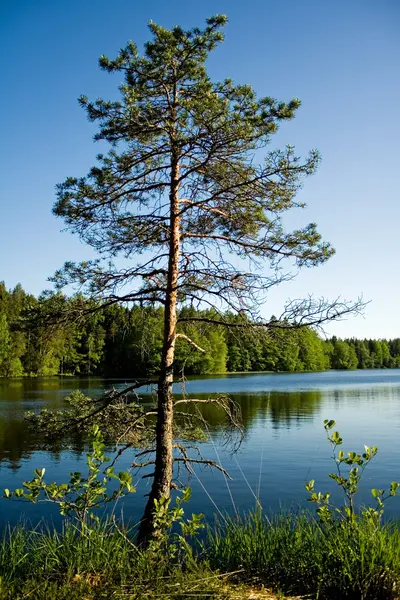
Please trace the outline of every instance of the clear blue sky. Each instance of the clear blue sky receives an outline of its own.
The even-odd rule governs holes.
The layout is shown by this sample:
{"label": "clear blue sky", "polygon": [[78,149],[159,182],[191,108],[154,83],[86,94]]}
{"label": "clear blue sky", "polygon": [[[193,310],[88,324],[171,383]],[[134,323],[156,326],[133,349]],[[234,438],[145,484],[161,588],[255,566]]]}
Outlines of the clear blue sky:
{"label": "clear blue sky", "polygon": [[67,260],[84,260],[92,254],[69,233],[60,233],[64,223],[51,215],[55,184],[69,176],[85,175],[99,149],[92,143],[93,128],[75,100],[82,93],[90,98],[115,96],[117,80],[100,71],[96,61],[101,53],[113,57],[130,38],[140,45],[149,38],[147,23],[151,19],[167,27],[177,24],[187,27],[202,26],[206,17],[220,12],[229,15],[226,40],[214,53],[208,65],[213,79],[230,77],[238,82],[251,83],[259,94],[286,100],[297,96],[304,102],[295,120],[284,125],[273,144],[293,143],[301,154],[316,146],[324,158],[318,173],[306,182],[302,195],[309,208],[291,219],[293,224],[316,221],[323,236],[334,244],[338,254],[323,267],[302,272],[295,282],[285,285],[273,294],[265,314],[277,313],[284,300],[313,293],[317,296],[355,298],[360,294],[371,301],[364,317],[329,326],[328,331],[341,336],[400,337],[400,281],[399,274],[400,226],[399,184],[400,142],[400,2],[396,0],[246,0],[204,0],[200,2],[177,1],[101,0],[1,0],[0,5],[0,52],[1,60],[0,131],[0,276],[9,288],[20,282],[27,291],[37,294],[49,285],[45,279]]}

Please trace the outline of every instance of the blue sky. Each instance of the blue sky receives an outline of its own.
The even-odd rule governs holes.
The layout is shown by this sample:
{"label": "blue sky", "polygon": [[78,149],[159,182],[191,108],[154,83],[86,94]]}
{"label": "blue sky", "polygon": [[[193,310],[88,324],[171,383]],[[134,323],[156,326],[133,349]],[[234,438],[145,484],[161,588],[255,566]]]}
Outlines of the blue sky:
{"label": "blue sky", "polygon": [[400,127],[399,109],[400,101],[400,2],[396,0],[287,0],[283,2],[268,0],[205,0],[200,3],[176,1],[91,0],[1,0],[0,5],[0,54],[2,58],[0,107],[1,133],[0,156],[0,276],[9,288],[19,282],[32,294],[50,286],[46,279],[67,260],[84,260],[92,253],[68,232],[61,232],[64,223],[50,214],[55,198],[54,186],[69,176],[85,175],[99,149],[92,141],[94,129],[75,99],[81,94],[93,97],[115,98],[118,80],[100,71],[96,62],[101,53],[113,57],[130,38],[140,45],[149,38],[147,23],[151,19],[167,27],[177,24],[187,27],[202,26],[206,17],[221,12],[229,16],[225,42],[211,56],[208,70],[214,79],[230,77],[239,82],[251,84],[260,95],[269,95],[285,101],[298,96],[303,104],[295,120],[283,125],[272,146],[293,143],[300,154],[317,147],[324,158],[317,174],[310,178],[301,194],[309,208],[290,217],[290,225],[316,221],[323,236],[333,244],[338,253],[324,266],[302,272],[296,280],[273,292],[264,314],[277,314],[284,301],[313,293],[317,296],[355,298],[362,293],[370,302],[363,317],[328,326],[327,331],[342,336],[400,337],[398,260],[400,255],[400,196],[398,188]]}

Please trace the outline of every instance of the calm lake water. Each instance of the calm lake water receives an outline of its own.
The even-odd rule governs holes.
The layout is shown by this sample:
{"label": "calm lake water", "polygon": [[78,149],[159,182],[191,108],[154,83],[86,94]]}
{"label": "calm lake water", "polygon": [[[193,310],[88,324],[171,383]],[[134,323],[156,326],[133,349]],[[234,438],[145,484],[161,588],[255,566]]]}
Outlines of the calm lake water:
{"label": "calm lake water", "polygon": [[[359,498],[360,503],[369,501],[371,487],[383,488],[393,480],[400,481],[400,370],[372,370],[368,371],[289,374],[258,374],[222,376],[188,381],[186,392],[204,397],[217,393],[229,393],[241,406],[246,438],[237,452],[232,453],[232,446],[225,444],[221,414],[209,406],[205,407],[210,426],[210,441],[201,444],[202,456],[221,462],[233,479],[228,483],[221,473],[202,468],[197,470],[189,483],[194,493],[187,512],[204,512],[210,519],[218,510],[231,512],[249,510],[255,506],[257,495],[265,511],[276,511],[281,506],[294,507],[307,505],[304,483],[315,478],[317,490],[334,492],[334,483],[327,474],[335,468],[323,427],[323,419],[335,419],[344,440],[343,449],[362,451],[364,444],[379,446],[378,455],[366,471]],[[45,467],[47,481],[68,482],[68,472],[78,470],[85,472],[86,446],[82,439],[71,442],[69,447],[46,449],[39,432],[29,432],[23,418],[25,410],[63,407],[67,395],[74,389],[80,389],[88,395],[97,396],[106,388],[123,386],[125,382],[93,378],[85,380],[69,379],[0,380],[0,489],[19,487],[23,480],[31,479],[33,469]],[[27,518],[33,525],[44,518],[56,524],[60,522],[56,507],[45,504],[31,505],[20,501],[0,499],[0,527]],[[122,509],[125,519],[139,520],[150,482],[136,473],[137,493],[129,496],[116,510]],[[386,516],[400,517],[400,497],[387,502]],[[128,469],[135,454],[125,453],[119,463],[121,469]],[[181,479],[186,482],[186,476],[182,471]]]}

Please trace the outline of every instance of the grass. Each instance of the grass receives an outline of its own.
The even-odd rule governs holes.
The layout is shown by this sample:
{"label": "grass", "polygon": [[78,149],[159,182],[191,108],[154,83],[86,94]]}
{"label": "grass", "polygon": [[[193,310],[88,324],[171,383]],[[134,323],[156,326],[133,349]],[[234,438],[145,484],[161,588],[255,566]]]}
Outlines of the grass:
{"label": "grass", "polygon": [[366,519],[362,519],[355,524],[337,522],[324,527],[309,514],[283,514],[267,519],[257,510],[245,517],[216,522],[214,527],[209,529],[205,550],[211,569],[230,570],[243,569],[241,579],[260,583],[287,593],[323,599],[333,599],[382,600],[398,598],[400,590],[400,532],[396,524],[387,524],[376,527]]}
{"label": "grass", "polygon": [[0,542],[0,600],[85,600],[106,599],[122,600],[160,597],[164,600],[186,598],[189,593],[199,598],[228,598],[223,578],[211,571],[206,563],[193,558],[188,554],[185,566],[166,557],[149,552],[140,552],[132,541],[134,533],[111,522],[103,522],[84,535],[71,524],[66,524],[61,532],[47,529],[30,530],[22,525],[6,531]]}
{"label": "grass", "polygon": [[[89,600],[104,599],[125,600],[159,598],[175,600],[194,597],[198,599],[283,598],[283,594],[330,600],[334,599],[381,600],[398,598],[400,587],[400,532],[396,524],[386,524],[377,528],[365,519],[354,525],[340,522],[324,527],[309,514],[282,514],[269,519],[257,511],[244,517],[219,521],[209,528],[207,537],[201,544],[196,542],[194,554],[186,550],[173,558],[167,552],[140,552],[133,542],[133,532],[113,522],[102,523],[83,535],[71,524],[66,524],[61,532],[47,529],[30,530],[23,526],[7,530],[0,541],[0,600]],[[274,590],[277,595],[273,596],[267,589]]]}

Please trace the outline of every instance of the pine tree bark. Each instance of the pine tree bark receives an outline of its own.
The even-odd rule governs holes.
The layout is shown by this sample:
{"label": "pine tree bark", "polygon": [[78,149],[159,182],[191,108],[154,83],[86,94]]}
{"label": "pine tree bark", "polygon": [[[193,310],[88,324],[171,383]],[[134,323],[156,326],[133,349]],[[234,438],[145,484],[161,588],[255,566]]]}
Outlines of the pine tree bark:
{"label": "pine tree bark", "polygon": [[158,410],[156,432],[156,444],[155,467],[152,487],[140,525],[137,540],[140,545],[146,546],[152,538],[157,535],[154,519],[154,501],[170,497],[173,474],[173,422],[174,412],[172,391],[173,379],[173,368],[175,349],[177,317],[177,288],[179,272],[180,244],[179,189],[179,165],[177,152],[173,151],[171,165],[170,210],[170,236],[167,287],[164,316],[164,336],[161,367],[157,393],[158,405]]}

